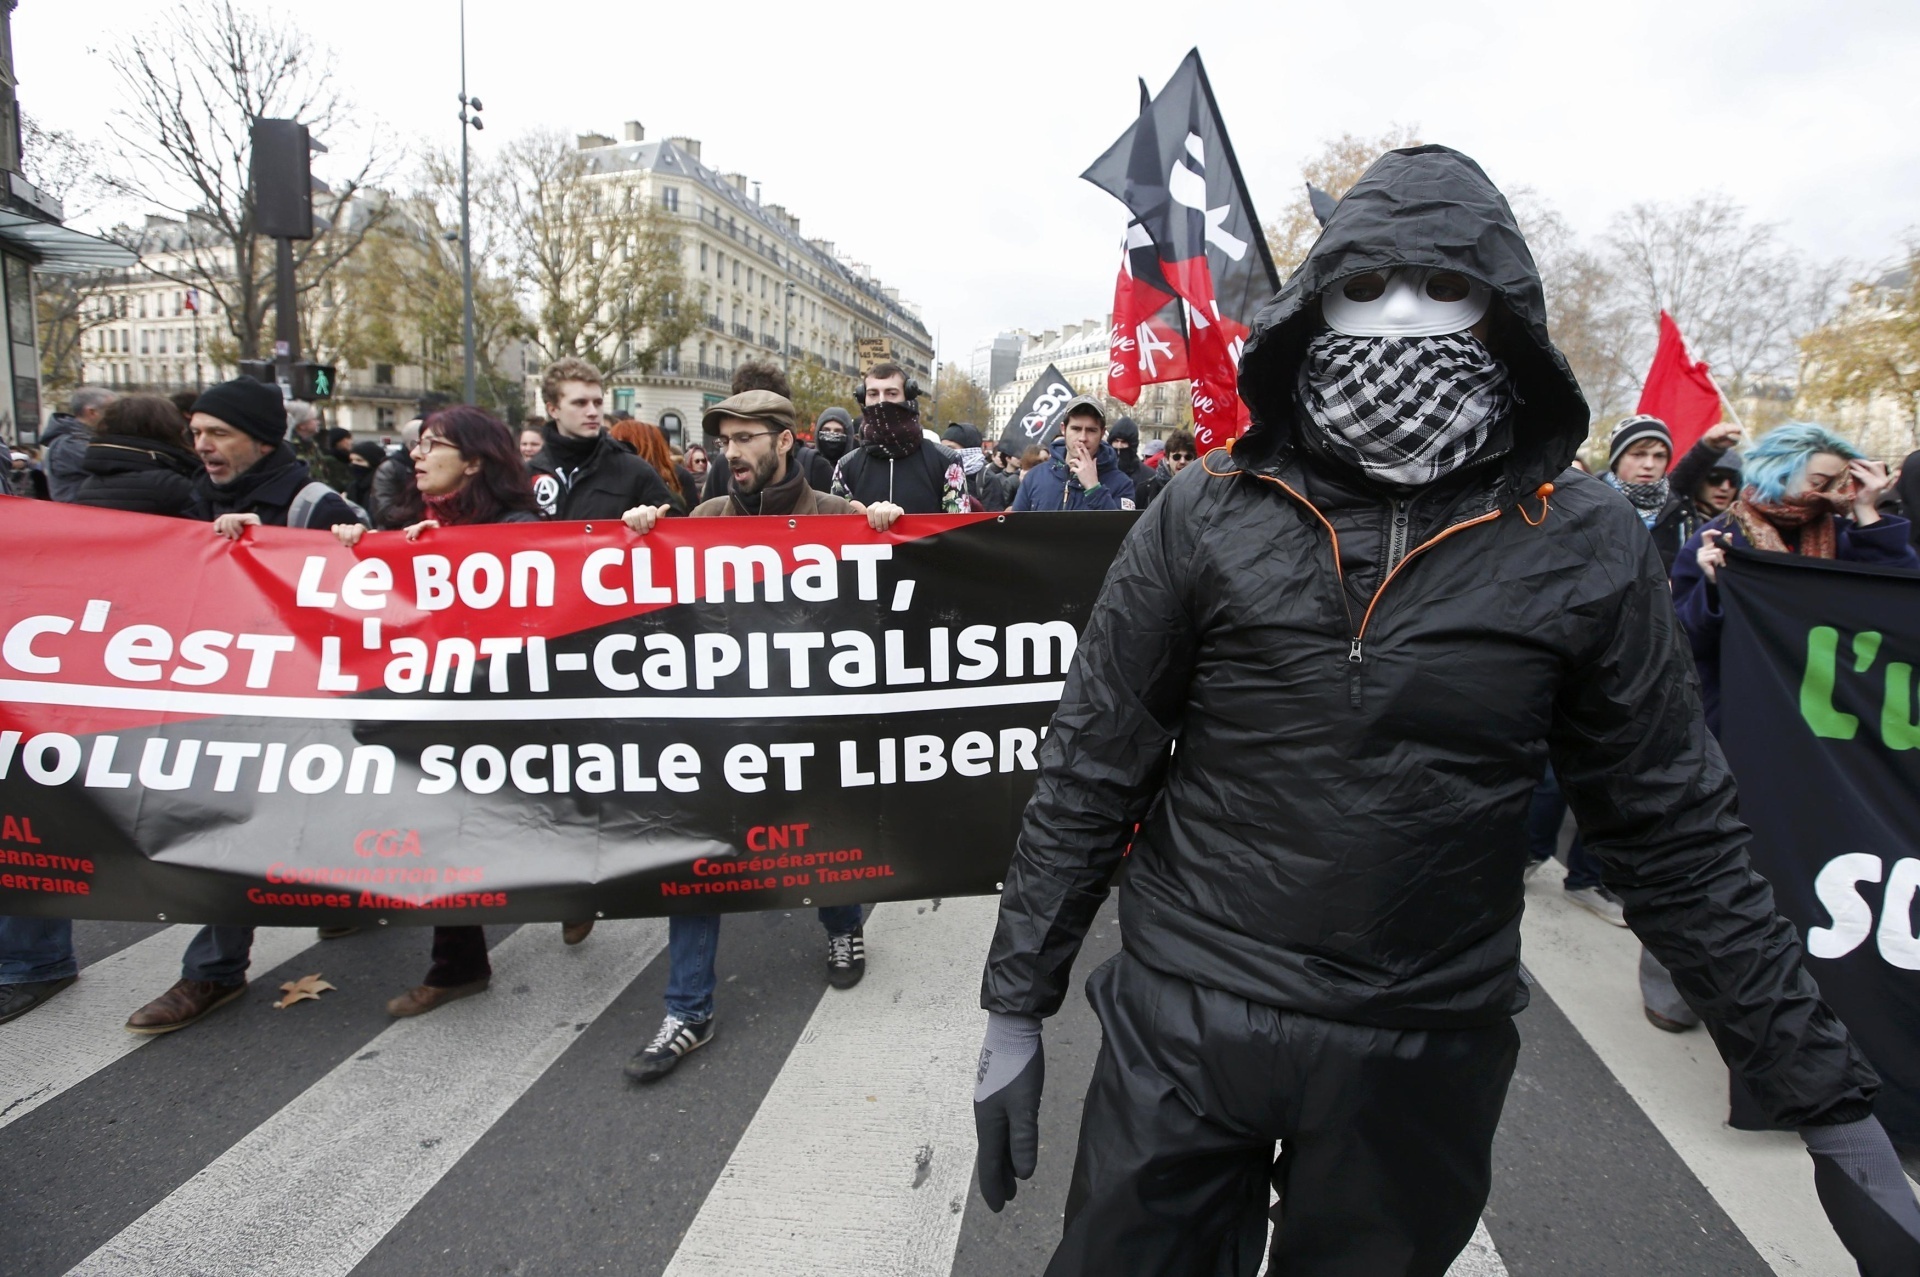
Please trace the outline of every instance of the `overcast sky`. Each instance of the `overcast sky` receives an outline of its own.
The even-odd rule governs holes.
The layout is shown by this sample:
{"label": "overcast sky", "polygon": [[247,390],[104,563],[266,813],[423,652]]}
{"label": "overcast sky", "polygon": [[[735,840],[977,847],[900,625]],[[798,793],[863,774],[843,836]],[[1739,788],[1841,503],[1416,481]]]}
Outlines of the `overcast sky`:
{"label": "overcast sky", "polygon": [[[709,165],[746,174],[802,219],[803,233],[833,240],[920,306],[950,360],[1001,328],[1044,329],[1107,311],[1125,212],[1077,176],[1129,124],[1141,75],[1156,92],[1190,46],[1200,46],[1258,211],[1276,218],[1322,139],[1406,123],[1477,158],[1502,186],[1530,185],[1590,235],[1629,204],[1725,190],[1809,254],[1883,262],[1920,221],[1920,141],[1913,86],[1920,55],[1920,4],[1619,0],[1606,4],[1316,4],[978,0],[962,6],[742,3],[469,0],[468,86],[486,105],[482,149],[532,126],[612,133],[637,118],[651,137],[699,137]],[[295,8],[238,0],[243,8],[298,17],[309,35],[330,45],[359,109],[397,136],[458,145],[456,0],[337,0]],[[153,0],[22,0],[12,23],[22,106],[49,126],[102,136],[120,92],[101,53],[173,6]]]}

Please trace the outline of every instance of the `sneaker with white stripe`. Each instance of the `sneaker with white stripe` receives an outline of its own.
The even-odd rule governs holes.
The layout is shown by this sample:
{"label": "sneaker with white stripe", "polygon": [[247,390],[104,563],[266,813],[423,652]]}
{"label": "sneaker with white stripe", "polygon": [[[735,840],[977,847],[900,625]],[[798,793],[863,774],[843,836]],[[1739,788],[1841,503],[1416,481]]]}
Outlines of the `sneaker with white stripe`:
{"label": "sneaker with white stripe", "polygon": [[656,1036],[647,1047],[633,1056],[623,1069],[626,1076],[640,1082],[652,1082],[664,1077],[673,1070],[684,1056],[711,1041],[714,1030],[712,1018],[695,1022],[685,1021],[670,1013],[665,1018]]}
{"label": "sneaker with white stripe", "polygon": [[863,927],[848,933],[828,936],[827,978],[834,989],[850,989],[859,983],[863,977],[866,963],[864,949]]}

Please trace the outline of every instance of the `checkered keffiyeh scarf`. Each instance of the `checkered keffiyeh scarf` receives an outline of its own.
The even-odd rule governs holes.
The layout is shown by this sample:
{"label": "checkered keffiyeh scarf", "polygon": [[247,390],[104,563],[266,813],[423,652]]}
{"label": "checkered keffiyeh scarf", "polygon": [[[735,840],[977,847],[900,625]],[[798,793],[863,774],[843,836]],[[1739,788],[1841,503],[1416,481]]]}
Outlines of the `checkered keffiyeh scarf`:
{"label": "checkered keffiyeh scarf", "polygon": [[1299,373],[1299,399],[1335,454],[1377,480],[1409,487],[1427,485],[1467,463],[1485,444],[1490,428],[1508,411],[1511,401],[1507,369],[1469,333],[1407,338],[1349,336],[1328,332],[1311,340]]}

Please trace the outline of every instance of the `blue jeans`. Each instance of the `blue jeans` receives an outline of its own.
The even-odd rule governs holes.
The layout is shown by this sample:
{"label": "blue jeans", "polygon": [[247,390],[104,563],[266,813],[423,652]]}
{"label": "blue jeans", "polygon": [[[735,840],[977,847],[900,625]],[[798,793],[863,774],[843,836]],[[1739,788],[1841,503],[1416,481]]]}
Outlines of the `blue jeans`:
{"label": "blue jeans", "polygon": [[[712,1018],[717,980],[715,964],[721,919],[720,915],[672,915],[669,920],[669,975],[665,998],[668,1012],[686,1022],[699,1022]],[[863,921],[861,904],[819,908],[819,918],[829,935],[847,934],[859,929]]]}
{"label": "blue jeans", "polygon": [[[1536,863],[1555,856],[1559,833],[1567,808],[1567,803],[1558,786],[1557,780],[1550,766],[1532,796],[1527,826],[1527,840],[1531,860]],[[1601,886],[1601,878],[1598,864],[1586,851],[1582,838],[1577,829],[1568,850],[1565,890],[1577,890]]]}
{"label": "blue jeans", "polygon": [[253,926],[209,925],[202,928],[191,941],[183,958],[182,975],[184,979],[209,982],[229,986],[244,982],[250,961],[250,951],[254,933]]}
{"label": "blue jeans", "polygon": [[58,980],[76,975],[78,970],[72,940],[72,921],[67,919],[14,916],[0,916],[0,986]]}

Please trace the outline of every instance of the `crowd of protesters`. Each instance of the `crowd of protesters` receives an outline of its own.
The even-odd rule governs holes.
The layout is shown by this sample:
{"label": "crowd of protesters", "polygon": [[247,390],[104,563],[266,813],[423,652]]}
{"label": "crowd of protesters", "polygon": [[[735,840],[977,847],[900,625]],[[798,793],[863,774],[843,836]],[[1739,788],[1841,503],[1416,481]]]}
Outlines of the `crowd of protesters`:
{"label": "crowd of protesters", "polygon": [[[397,532],[412,540],[437,527],[621,518],[639,536],[673,517],[861,514],[880,532],[904,514],[1147,510],[1200,456],[1184,430],[1143,447],[1138,426],[1087,395],[1067,403],[1049,447],[1004,451],[970,423],[948,423],[942,434],[920,419],[919,388],[899,364],[876,364],[857,386],[858,415],[838,405],[800,420],[785,376],[771,364],[743,365],[727,398],[705,410],[702,442],[678,449],[657,426],[606,410],[604,378],[589,362],[563,358],[541,380],[543,417],[516,430],[476,406],[444,405],[405,425],[396,451],[324,425],[312,405],[286,401],[278,388],[242,377],[183,399],[81,388],[46,430],[38,452],[13,451],[13,495],[206,522],[215,535],[240,540],[253,525],[325,530],[351,547],[373,532]],[[1836,433],[1804,422],[1777,427],[1744,448],[1742,427],[1731,422],[1707,430],[1674,465],[1675,440],[1663,420],[1635,414],[1612,429],[1603,481],[1637,516],[1669,576],[1673,608],[1690,646],[1710,731],[1719,731],[1721,607],[1717,582],[1730,546],[1920,570],[1903,499],[1920,499],[1920,452],[1907,459],[1899,480]],[[638,1081],[656,1082],[714,1035],[719,915],[672,917],[664,1020],[625,1070]],[[210,924],[187,945],[178,982],[128,1017],[134,1034],[172,1033],[244,995],[254,929]],[[71,984],[78,975],[69,921],[0,918],[0,1023],[26,1013]],[[1579,832],[1561,849],[1568,802],[1550,766],[1534,790],[1527,823],[1528,877],[1551,858],[1564,857],[1566,898],[1609,924],[1627,926],[1626,911]],[[435,926],[426,974],[387,1004],[391,1015],[410,1018],[488,990],[492,974],[480,926]],[[826,940],[825,982],[840,990],[858,984],[867,966],[860,905],[820,909]],[[1682,1033],[1702,1020],[1653,953],[1642,950],[1640,975],[1646,1019],[1662,1030]],[[562,923],[563,944],[585,943],[593,921]],[[1344,560],[1350,587],[1382,566]],[[344,939],[356,927],[322,929],[323,939]],[[1344,495],[1325,489],[1315,498],[1338,506]]]}

